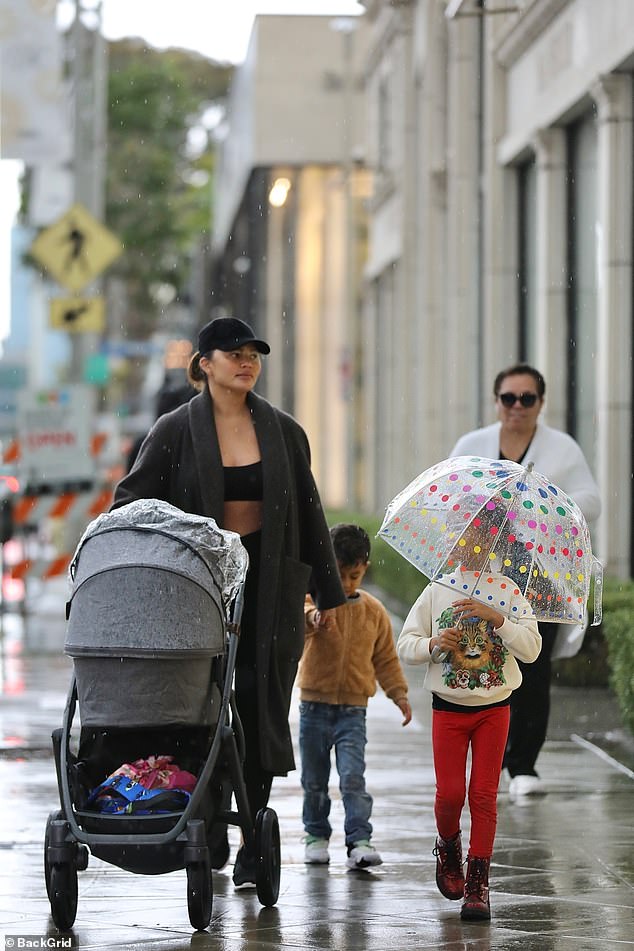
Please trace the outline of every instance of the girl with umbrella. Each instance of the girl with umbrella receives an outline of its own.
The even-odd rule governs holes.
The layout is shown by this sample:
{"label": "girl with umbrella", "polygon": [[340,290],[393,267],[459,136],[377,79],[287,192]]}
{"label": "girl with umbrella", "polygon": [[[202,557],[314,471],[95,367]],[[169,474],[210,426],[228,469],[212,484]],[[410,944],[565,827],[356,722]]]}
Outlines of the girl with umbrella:
{"label": "girl with umbrella", "polygon": [[[464,531],[447,562],[451,571],[426,587],[409,612],[398,641],[398,655],[405,664],[427,665],[425,687],[432,692],[432,744],[436,779],[435,812],[438,834],[434,851],[437,859],[436,880],[440,892],[450,900],[463,900],[460,917],[464,920],[489,920],[490,911],[488,876],[497,823],[497,794],[508,730],[511,695],[523,679],[516,659],[530,663],[538,657],[542,641],[530,604],[513,581],[500,572],[473,570],[482,563],[481,552],[490,546],[489,534],[498,532],[499,522],[494,510],[490,519],[483,517]],[[471,749],[471,768],[468,792],[471,826],[466,879],[463,873],[460,819],[466,796],[467,754]]]}
{"label": "girl with umbrella", "polygon": [[[525,466],[532,462],[535,470],[545,475],[576,502],[588,522],[592,524],[600,514],[601,503],[598,488],[581,448],[570,435],[545,424],[541,417],[545,401],[546,384],[543,375],[535,368],[526,364],[517,364],[498,372],[493,385],[497,422],[470,432],[459,438],[449,455],[453,457],[472,454],[493,459],[509,460]],[[510,776],[509,793],[512,799],[543,794],[546,790],[536,768],[536,762],[547,735],[550,705],[551,661],[558,631],[558,624],[540,622],[543,646],[538,662],[523,669],[524,678],[521,688],[514,693],[511,703],[511,720],[504,764]]]}

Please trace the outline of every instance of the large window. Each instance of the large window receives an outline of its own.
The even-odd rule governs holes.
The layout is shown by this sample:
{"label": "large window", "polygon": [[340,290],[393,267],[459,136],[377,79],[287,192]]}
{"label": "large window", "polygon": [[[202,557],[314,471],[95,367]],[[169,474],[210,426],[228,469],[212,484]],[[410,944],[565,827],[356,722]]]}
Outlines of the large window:
{"label": "large window", "polygon": [[519,334],[519,356],[521,360],[536,365],[535,329],[536,325],[536,250],[537,244],[536,221],[536,161],[532,159],[518,168],[518,218],[519,234],[518,239],[519,257],[518,280]]}
{"label": "large window", "polygon": [[381,77],[378,88],[378,101],[377,105],[378,125],[378,139],[377,143],[378,153],[378,171],[386,175],[391,171],[392,159],[393,109],[391,76],[387,74]]}
{"label": "large window", "polygon": [[381,354],[381,360],[376,359],[375,372],[374,409],[375,444],[377,448],[375,455],[375,482],[377,497],[375,503],[379,506],[385,505],[393,493],[394,484],[398,484],[393,471],[395,466],[394,451],[396,413],[403,412],[395,392],[400,392],[398,378],[395,372],[397,348],[402,346],[394,331],[396,280],[396,265],[388,265],[375,282],[376,354]]}
{"label": "large window", "polygon": [[595,372],[597,349],[597,267],[600,236],[597,225],[597,129],[595,113],[590,113],[568,129],[568,398],[567,426],[580,444],[591,465],[595,455],[596,409]]}

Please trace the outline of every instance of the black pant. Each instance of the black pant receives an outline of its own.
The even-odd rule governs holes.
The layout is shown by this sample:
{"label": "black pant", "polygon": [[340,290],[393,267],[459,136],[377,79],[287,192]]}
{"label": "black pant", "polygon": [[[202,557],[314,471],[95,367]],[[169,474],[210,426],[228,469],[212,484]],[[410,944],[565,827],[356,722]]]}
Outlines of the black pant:
{"label": "black pant", "polygon": [[507,768],[511,777],[518,775],[537,775],[535,765],[540,751],[546,738],[550,706],[551,657],[558,626],[552,623],[540,623],[539,628],[542,639],[542,648],[537,660],[529,664],[518,661],[523,677],[521,686],[512,693],[510,725],[503,766]]}
{"label": "black pant", "polygon": [[244,733],[245,747],[244,779],[253,822],[259,810],[267,806],[269,799],[273,778],[273,774],[262,767],[260,755],[259,722],[257,706],[257,693],[255,669],[246,667],[236,667],[235,690],[236,705]]}
{"label": "black pant", "polygon": [[240,640],[237,658],[235,680],[235,693],[236,705],[245,736],[245,753],[244,776],[253,822],[260,808],[267,806],[274,774],[262,768],[260,753],[260,742],[257,691],[259,686],[256,668],[256,643],[258,627],[257,591],[260,563],[261,532],[244,535],[241,540],[249,555],[249,568],[245,585],[243,614],[241,619]]}

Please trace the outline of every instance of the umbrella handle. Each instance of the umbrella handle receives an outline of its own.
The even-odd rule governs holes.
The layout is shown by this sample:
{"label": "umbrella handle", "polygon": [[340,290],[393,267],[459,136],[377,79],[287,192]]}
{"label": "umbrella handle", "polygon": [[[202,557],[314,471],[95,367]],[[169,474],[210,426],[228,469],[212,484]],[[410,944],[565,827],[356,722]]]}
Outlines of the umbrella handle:
{"label": "umbrella handle", "polygon": [[447,658],[449,652],[443,650],[437,645],[431,650],[431,661],[436,664],[441,663]]}
{"label": "umbrella handle", "polygon": [[[431,661],[434,663],[440,663],[444,662],[451,652],[449,651],[444,651],[437,645],[431,650]],[[462,620],[465,617],[466,611],[461,611],[455,623],[456,628],[460,629]]]}
{"label": "umbrella handle", "polygon": [[602,618],[602,602],[603,580],[603,565],[595,556],[593,559],[593,567],[592,571],[595,580],[594,591],[594,612],[592,626],[600,625]]}

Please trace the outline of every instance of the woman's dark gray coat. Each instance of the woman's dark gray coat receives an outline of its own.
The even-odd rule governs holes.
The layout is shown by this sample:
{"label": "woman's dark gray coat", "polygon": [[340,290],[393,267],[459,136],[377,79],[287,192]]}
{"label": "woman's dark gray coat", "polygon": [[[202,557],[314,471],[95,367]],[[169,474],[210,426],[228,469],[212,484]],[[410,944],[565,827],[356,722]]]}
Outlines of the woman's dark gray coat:
{"label": "woman's dark gray coat", "polygon": [[[295,767],[288,718],[292,688],[304,641],[303,601],[309,588],[322,610],[345,602],[325,517],[310,466],[310,448],[304,431],[295,420],[252,392],[247,398],[261,452],[263,480],[262,547],[257,609],[258,621],[256,661],[262,767],[279,776]],[[211,517],[222,527],[224,500],[223,469],[208,389],[157,421],[142,446],[132,471],[120,481],[115,491],[113,507],[118,507],[140,498],[159,498],[191,513]]]}

